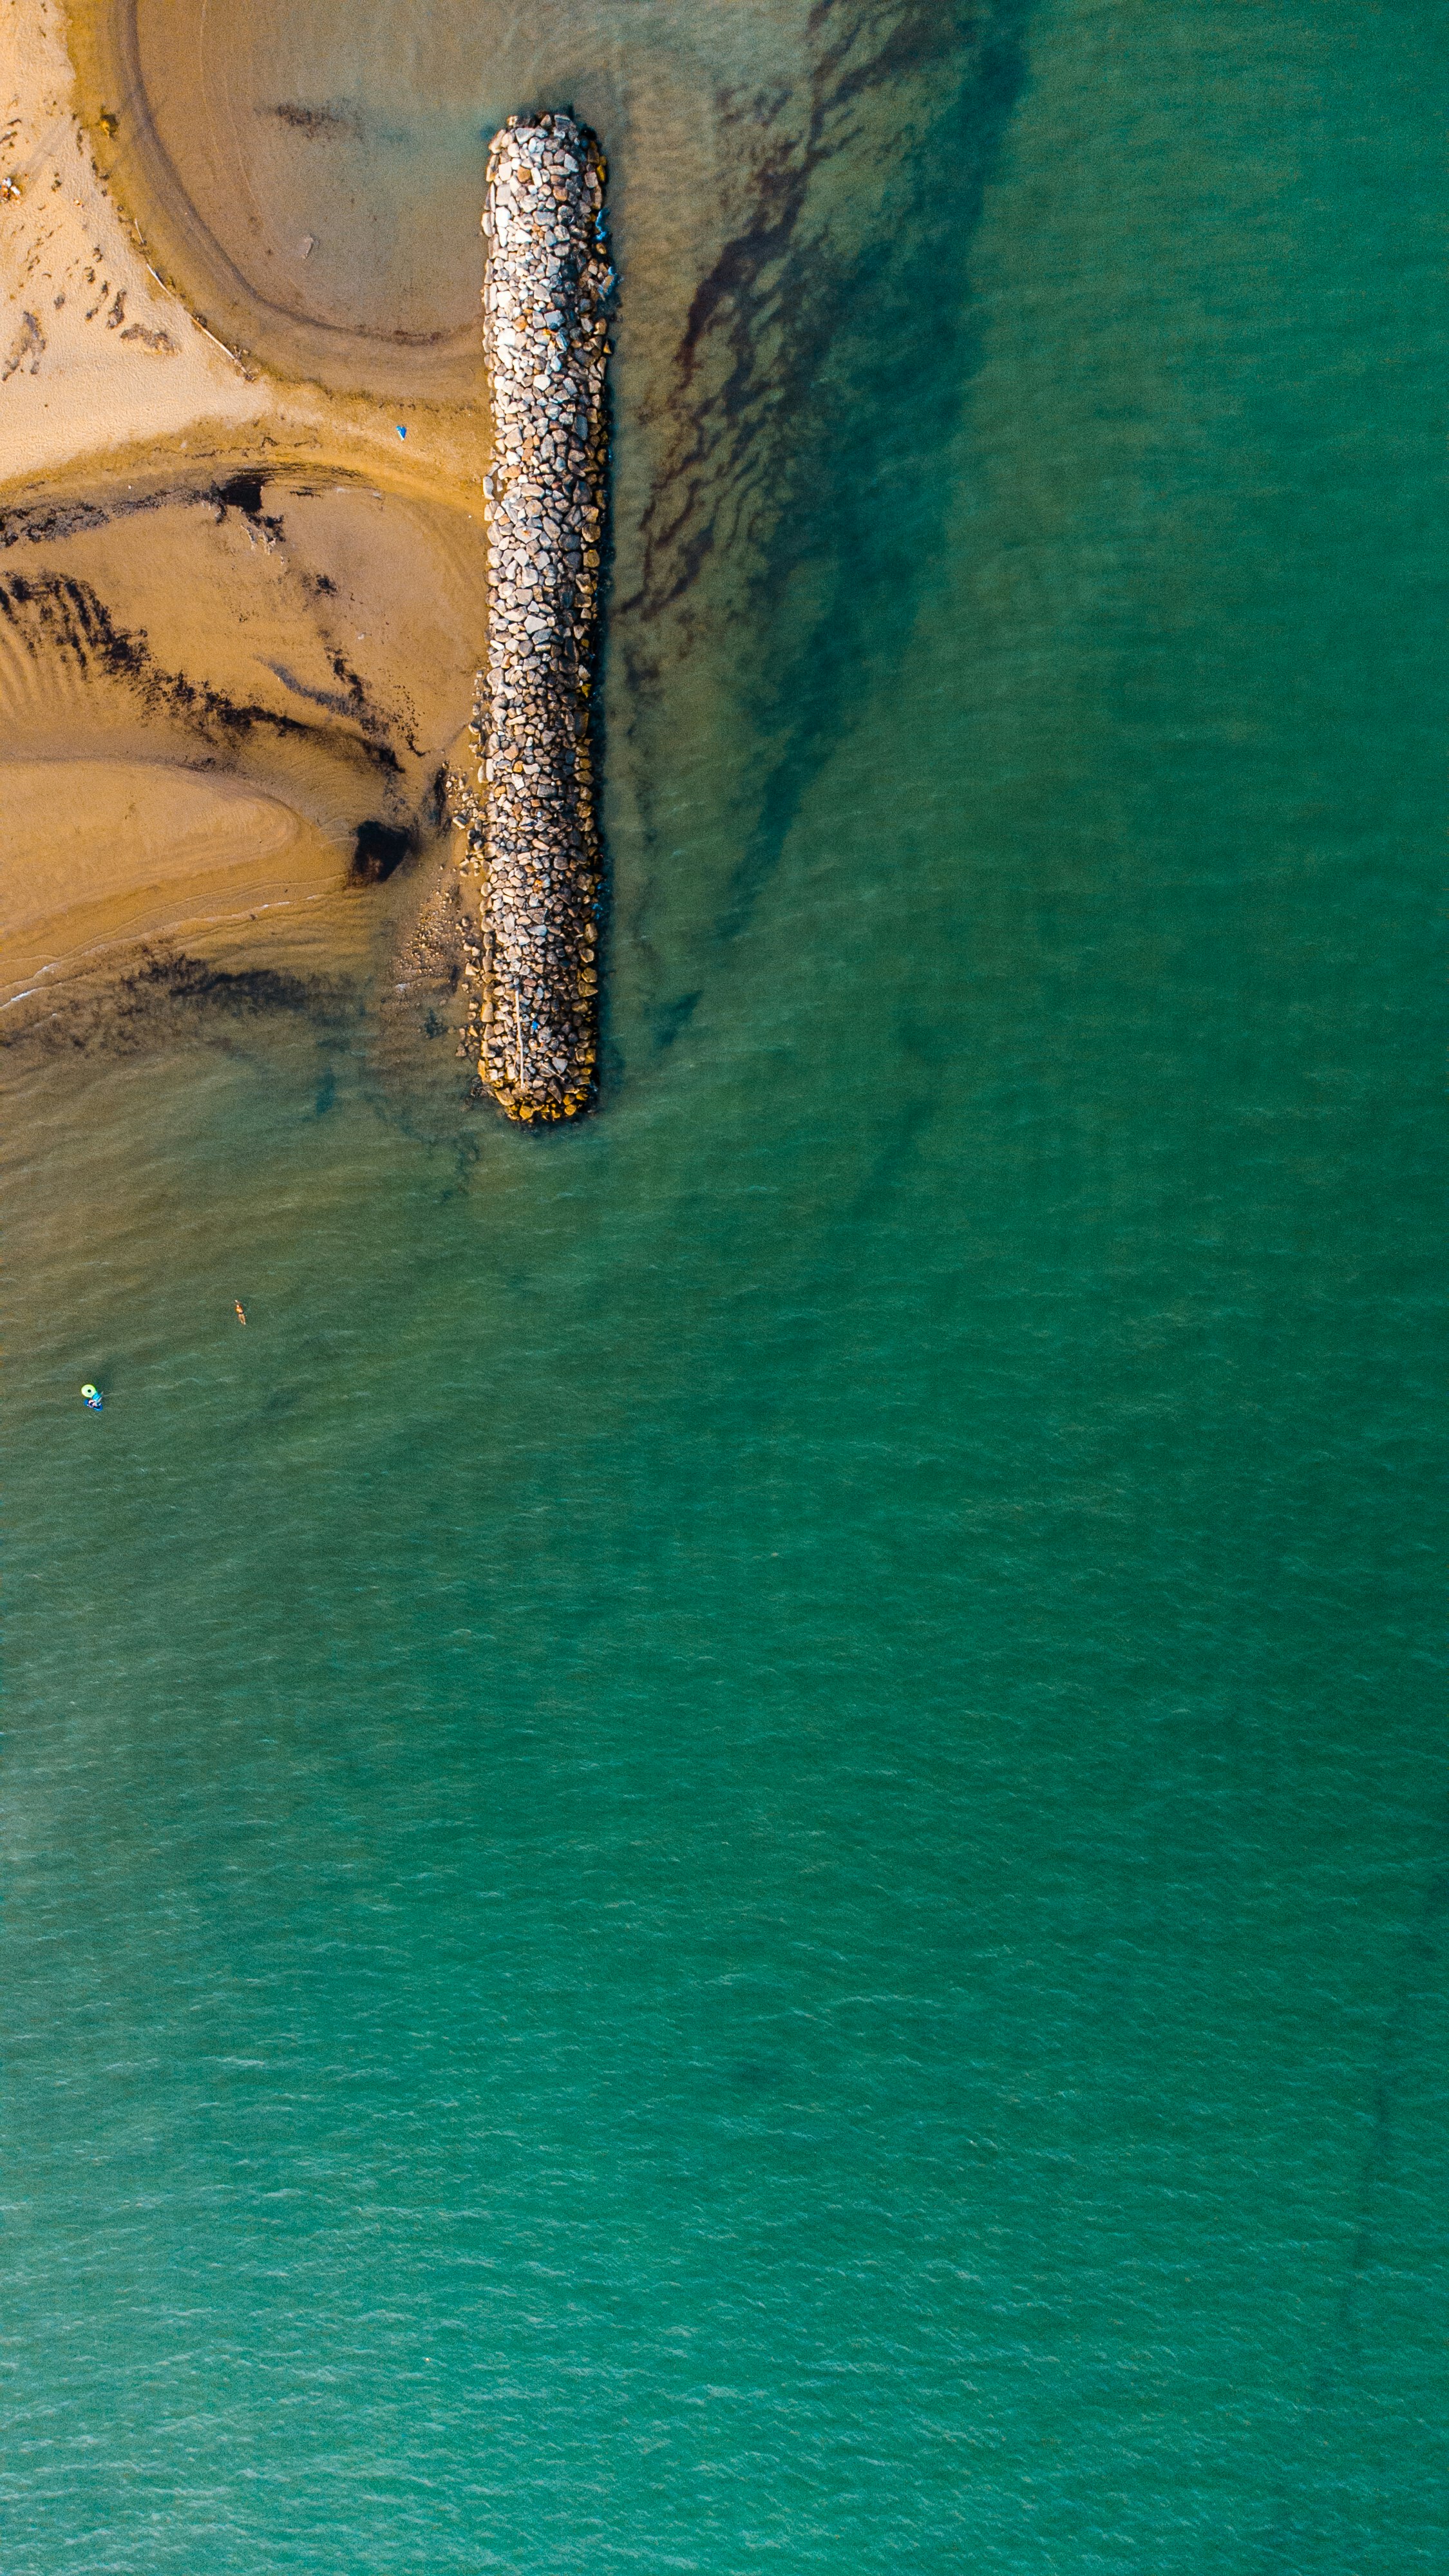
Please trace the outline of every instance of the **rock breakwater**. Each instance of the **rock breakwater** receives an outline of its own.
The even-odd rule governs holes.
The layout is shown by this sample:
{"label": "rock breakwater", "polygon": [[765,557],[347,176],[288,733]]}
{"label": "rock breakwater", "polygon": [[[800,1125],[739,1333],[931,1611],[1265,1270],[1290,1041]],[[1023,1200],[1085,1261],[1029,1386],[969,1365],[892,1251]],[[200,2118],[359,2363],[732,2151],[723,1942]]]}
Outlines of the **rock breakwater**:
{"label": "rock breakwater", "polygon": [[588,1106],[596,1084],[601,853],[595,816],[591,708],[607,468],[605,300],[613,283],[603,236],[604,161],[595,140],[564,114],[509,120],[490,147],[485,205],[484,347],[492,400],[494,451],[489,486],[489,656],[478,677],[473,726],[477,789],[459,797],[454,819],[469,837],[465,872],[480,875],[476,1010],[464,1039],[477,1045],[479,1077],[511,1118],[527,1122],[572,1118]]}

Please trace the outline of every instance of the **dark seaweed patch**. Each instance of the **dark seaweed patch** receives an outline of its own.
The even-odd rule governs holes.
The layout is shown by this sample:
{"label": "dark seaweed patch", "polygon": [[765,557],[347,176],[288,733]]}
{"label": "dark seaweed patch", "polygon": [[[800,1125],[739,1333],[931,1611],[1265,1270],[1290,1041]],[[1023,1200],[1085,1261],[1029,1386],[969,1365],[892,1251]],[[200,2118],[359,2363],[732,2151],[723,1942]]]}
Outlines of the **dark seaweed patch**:
{"label": "dark seaweed patch", "polygon": [[[270,478],[264,473],[242,469],[219,482],[171,484],[159,489],[112,494],[107,501],[22,504],[0,511],[0,549],[12,547],[23,539],[38,544],[103,527],[116,520],[160,509],[210,506],[221,514],[231,507],[268,528],[280,529],[281,518],[261,518],[261,496]],[[315,487],[293,486],[298,497],[315,497]],[[343,475],[338,477],[361,485],[361,477]],[[317,587],[335,587],[323,575]]]}
{"label": "dark seaweed patch", "polygon": [[350,873],[351,882],[358,885],[382,883],[391,877],[411,848],[411,835],[375,819],[367,819],[358,826]]}
{"label": "dark seaweed patch", "polygon": [[128,1055],[156,1046],[170,1035],[199,1034],[209,1016],[245,1020],[275,1014],[310,1018],[329,1026],[350,1015],[355,1001],[350,987],[337,978],[307,978],[269,968],[226,970],[164,945],[144,949],[131,968],[72,989],[58,988],[53,1006],[38,1011],[39,996],[32,997],[32,1011],[17,1010],[0,1025],[0,1049],[32,1045],[52,1054]]}
{"label": "dark seaweed patch", "polygon": [[347,684],[344,691],[324,691],[300,680],[281,663],[270,659],[264,665],[291,692],[331,713],[356,723],[368,740],[380,767],[395,775],[400,774],[398,758],[384,742],[385,720],[367,705],[361,680],[351,672],[340,654],[334,653],[330,658],[335,673]]}
{"label": "dark seaweed patch", "polygon": [[[0,583],[0,613],[37,660],[50,652],[88,676],[104,676],[131,684],[152,714],[181,721],[204,738],[235,745],[257,726],[280,736],[317,740],[316,727],[252,702],[241,702],[157,663],[143,632],[120,627],[91,585],[72,576],[49,576],[42,580],[14,575]],[[347,747],[389,778],[401,774],[397,757],[385,741],[341,736]],[[381,727],[352,701],[328,698],[321,701],[329,710],[358,722],[367,737],[375,735]]]}
{"label": "dark seaweed patch", "polygon": [[260,518],[264,479],[260,474],[244,472],[233,476],[215,489],[214,497],[221,508],[234,507],[250,518]]}
{"label": "dark seaweed patch", "polygon": [[107,525],[111,513],[96,504],[77,504],[67,507],[51,508],[36,512],[19,509],[0,513],[0,546],[9,548],[25,537],[34,544]]}
{"label": "dark seaweed patch", "polygon": [[653,1014],[656,1051],[662,1052],[671,1046],[688,1025],[703,995],[699,989],[673,999]]}
{"label": "dark seaweed patch", "polygon": [[312,140],[333,133],[356,133],[361,130],[355,113],[326,105],[314,106],[298,102],[284,102],[274,105],[267,112],[292,129]]}
{"label": "dark seaweed patch", "polygon": [[[903,652],[939,544],[948,484],[939,467],[980,353],[967,256],[988,181],[1025,79],[1029,0],[987,0],[969,8],[928,0],[819,0],[810,22],[816,53],[806,95],[722,98],[721,120],[754,170],[749,212],[695,292],[675,353],[672,386],[659,420],[665,458],[644,523],[641,580],[618,620],[632,698],[655,703],[669,659],[720,628],[719,600],[692,597],[704,571],[724,558],[741,621],[739,680],[764,738],[780,742],[715,927],[725,937],[739,930],[778,858],[809,783],[848,725],[866,672]],[[822,211],[814,177],[834,163],[850,169],[852,206],[868,211],[856,235]]]}

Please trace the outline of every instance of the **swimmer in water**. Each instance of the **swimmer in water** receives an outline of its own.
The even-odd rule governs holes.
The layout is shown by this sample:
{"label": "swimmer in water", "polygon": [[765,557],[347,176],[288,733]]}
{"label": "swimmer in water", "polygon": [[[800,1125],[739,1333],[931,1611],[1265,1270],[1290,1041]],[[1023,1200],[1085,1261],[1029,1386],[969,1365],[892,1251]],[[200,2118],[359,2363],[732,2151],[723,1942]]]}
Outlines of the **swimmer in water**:
{"label": "swimmer in water", "polygon": [[246,1325],[247,1318],[241,1302],[237,1299],[234,1303],[237,1318],[242,1325]]}
{"label": "swimmer in water", "polygon": [[88,1409],[99,1410],[103,1408],[103,1400],[100,1390],[93,1384],[87,1383],[81,1386],[82,1397]]}

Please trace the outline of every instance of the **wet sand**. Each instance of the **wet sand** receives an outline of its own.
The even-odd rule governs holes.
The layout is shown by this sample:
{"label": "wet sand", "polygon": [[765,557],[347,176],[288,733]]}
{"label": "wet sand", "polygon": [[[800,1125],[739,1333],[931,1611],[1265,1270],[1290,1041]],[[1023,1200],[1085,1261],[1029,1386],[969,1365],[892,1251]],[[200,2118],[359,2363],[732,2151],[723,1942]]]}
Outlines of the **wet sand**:
{"label": "wet sand", "polygon": [[93,958],[110,947],[205,926],[262,906],[298,904],[334,890],[336,855],[326,838],[279,801],[258,796],[238,782],[140,762],[69,761],[0,763],[0,794],[6,818],[6,845],[0,853],[0,898],[6,921],[7,973],[22,989],[51,972],[56,957]]}
{"label": "wet sand", "polygon": [[[0,523],[0,723],[14,787],[23,775],[36,789],[9,798],[0,873],[0,995],[131,938],[304,901],[342,888],[358,875],[359,835],[417,855],[440,846],[441,776],[470,699],[483,535],[469,516],[361,489],[279,478],[190,484],[79,501],[67,512]],[[163,864],[166,835],[173,828],[205,855]]]}
{"label": "wet sand", "polygon": [[88,133],[60,35],[48,13],[7,0],[8,64],[15,78],[0,175],[7,187],[0,238],[0,737],[6,769],[6,837],[0,856],[0,1005],[40,977],[54,981],[157,936],[254,916],[261,928],[356,881],[360,831],[411,857],[442,853],[440,779],[467,715],[483,637],[485,423],[476,404],[453,403],[399,425],[397,401],[300,383],[228,353],[198,317],[201,303],[160,283],[157,247],[130,210],[113,203],[91,156],[108,139],[99,108]]}
{"label": "wet sand", "polygon": [[[686,509],[701,506],[692,418],[728,378],[728,315],[715,298],[699,331],[690,281],[724,276],[752,226],[774,223],[780,159],[806,144],[772,124],[771,82],[799,69],[806,9],[739,7],[703,35],[667,9],[596,0],[527,21],[450,6],[248,0],[223,12],[198,0],[81,0],[60,18],[37,0],[2,0],[15,82],[0,179],[11,185],[0,242],[0,726],[11,763],[66,765],[55,809],[95,790],[87,829],[53,828],[44,794],[16,798],[0,884],[0,1001],[40,975],[56,980],[126,944],[214,916],[277,938],[288,912],[353,885],[359,832],[377,827],[415,863],[420,906],[447,877],[439,780],[464,762],[473,676],[487,656],[483,479],[491,460],[479,327],[480,215],[487,141],[510,112],[568,101],[616,159],[610,234],[629,279],[617,361],[634,429],[617,465],[615,590],[684,626],[657,487],[682,472]],[[129,790],[151,779],[161,800],[149,820]],[[649,658],[635,646],[628,681],[647,687]],[[174,828],[181,856],[162,866],[157,851]]]}

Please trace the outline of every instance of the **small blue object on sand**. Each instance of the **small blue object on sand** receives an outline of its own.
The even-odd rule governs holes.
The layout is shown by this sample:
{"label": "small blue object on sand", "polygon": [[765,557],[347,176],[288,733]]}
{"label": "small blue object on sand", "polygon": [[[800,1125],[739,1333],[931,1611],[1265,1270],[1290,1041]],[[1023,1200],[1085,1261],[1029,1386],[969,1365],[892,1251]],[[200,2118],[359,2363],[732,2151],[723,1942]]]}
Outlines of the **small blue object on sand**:
{"label": "small blue object on sand", "polygon": [[82,1386],[81,1391],[83,1399],[88,1409],[97,1410],[103,1409],[103,1398],[101,1392],[95,1385],[87,1383]]}
{"label": "small blue object on sand", "polygon": [[400,424],[397,427],[397,433],[401,439],[405,439],[407,434],[406,427]]}

